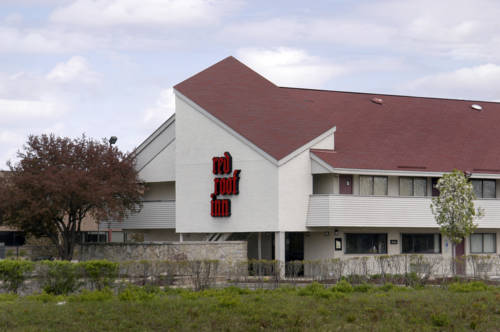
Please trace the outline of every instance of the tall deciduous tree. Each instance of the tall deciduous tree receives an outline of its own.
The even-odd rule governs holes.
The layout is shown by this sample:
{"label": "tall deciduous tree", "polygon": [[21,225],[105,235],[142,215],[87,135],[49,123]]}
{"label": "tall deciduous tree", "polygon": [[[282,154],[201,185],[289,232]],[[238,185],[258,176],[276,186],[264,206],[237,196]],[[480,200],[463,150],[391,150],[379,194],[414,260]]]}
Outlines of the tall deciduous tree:
{"label": "tall deciduous tree", "polygon": [[141,199],[144,187],[135,168],[135,157],[133,153],[124,153],[104,140],[98,141],[88,138],[84,135],[78,138],[58,137],[52,135],[31,136],[18,154],[19,161],[15,163],[7,162],[11,172],[7,172],[0,179],[0,211],[3,224],[14,226],[32,235],[49,237],[58,250],[61,259],[72,260],[75,244],[80,234],[83,218],[88,215],[99,221],[111,219],[120,221],[131,211],[141,207]]}
{"label": "tall deciduous tree", "polygon": [[463,172],[455,170],[452,173],[446,174],[439,180],[436,187],[439,191],[439,196],[433,197],[432,200],[431,209],[437,223],[440,227],[440,231],[442,235],[447,237],[452,243],[452,253],[454,259],[455,257],[455,247],[466,237],[473,233],[477,226],[474,222],[483,216],[484,212],[482,208],[475,208],[473,200],[476,199],[472,185]]}

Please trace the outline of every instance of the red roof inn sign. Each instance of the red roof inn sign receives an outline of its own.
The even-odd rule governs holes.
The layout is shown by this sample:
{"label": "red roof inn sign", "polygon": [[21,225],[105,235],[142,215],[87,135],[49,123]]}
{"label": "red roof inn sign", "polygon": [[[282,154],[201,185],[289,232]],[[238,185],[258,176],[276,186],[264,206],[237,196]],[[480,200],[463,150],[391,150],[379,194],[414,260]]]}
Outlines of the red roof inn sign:
{"label": "red roof inn sign", "polygon": [[[211,217],[229,217],[231,214],[231,200],[226,198],[218,199],[218,195],[224,196],[237,195],[239,194],[239,183],[241,170],[236,170],[232,171],[232,158],[229,152],[225,152],[223,157],[212,157],[212,173],[217,176],[219,175],[222,177],[214,177],[214,189],[211,195]],[[224,175],[232,175],[233,176],[226,176]]]}

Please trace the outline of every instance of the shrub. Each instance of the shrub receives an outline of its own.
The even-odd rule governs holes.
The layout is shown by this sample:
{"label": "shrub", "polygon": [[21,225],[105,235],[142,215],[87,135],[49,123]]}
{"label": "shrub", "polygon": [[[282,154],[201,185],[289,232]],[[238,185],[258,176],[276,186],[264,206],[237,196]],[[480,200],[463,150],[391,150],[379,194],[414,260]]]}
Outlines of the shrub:
{"label": "shrub", "polygon": [[215,260],[193,260],[191,261],[185,261],[184,264],[186,271],[190,278],[193,286],[194,290],[199,291],[208,288],[214,284],[216,279],[219,261]]}
{"label": "shrub", "polygon": [[370,284],[366,283],[365,283],[358,285],[354,286],[353,291],[356,292],[366,293],[372,291],[374,288],[374,286]]}
{"label": "shrub", "polygon": [[66,261],[41,261],[41,267],[42,287],[44,291],[50,294],[60,295],[61,294],[68,294],[76,291],[80,286],[79,278],[81,275],[79,264]]}
{"label": "shrub", "polygon": [[5,259],[0,261],[0,280],[2,280],[4,288],[11,292],[17,293],[17,292],[27,277],[28,273],[32,271],[34,264],[30,261]]}
{"label": "shrub", "polygon": [[487,285],[480,281],[475,281],[471,282],[465,283],[456,282],[449,285],[448,288],[450,291],[457,292],[469,292],[484,291],[488,289]]}
{"label": "shrub", "polygon": [[65,297],[61,295],[57,295],[49,294],[44,291],[41,293],[28,296],[26,296],[27,301],[28,300],[46,303],[51,302],[60,302],[65,300]]}
{"label": "shrub", "polygon": [[152,299],[159,293],[159,289],[155,287],[141,287],[134,285],[129,285],[119,293],[118,297],[120,301],[135,302],[141,302],[148,301]]}
{"label": "shrub", "polygon": [[80,263],[85,273],[85,275],[90,281],[94,289],[101,290],[107,287],[111,287],[118,275],[119,264],[105,260],[91,260]]}
{"label": "shrub", "polygon": [[436,313],[431,315],[431,320],[433,325],[439,327],[444,327],[449,325],[450,324],[450,320],[446,313]]}
{"label": "shrub", "polygon": [[0,302],[10,302],[14,301],[18,298],[17,294],[7,293],[3,293],[5,294],[0,294]]}
{"label": "shrub", "polygon": [[312,296],[322,298],[343,297],[343,294],[335,294],[335,292],[333,292],[325,288],[323,285],[316,282],[312,282],[312,283],[302,288],[298,291],[298,295],[301,296]]}
{"label": "shrub", "polygon": [[109,288],[105,288],[101,290],[90,291],[85,289],[79,294],[77,294],[69,298],[70,301],[75,302],[101,302],[111,300],[113,297],[113,293]]}
{"label": "shrub", "polygon": [[349,282],[345,280],[341,280],[333,287],[332,288],[333,291],[335,291],[343,293],[349,293],[353,292],[353,287]]}
{"label": "shrub", "polygon": [[378,287],[379,290],[387,292],[393,289],[394,289],[395,286],[391,283],[387,283],[382,286]]}

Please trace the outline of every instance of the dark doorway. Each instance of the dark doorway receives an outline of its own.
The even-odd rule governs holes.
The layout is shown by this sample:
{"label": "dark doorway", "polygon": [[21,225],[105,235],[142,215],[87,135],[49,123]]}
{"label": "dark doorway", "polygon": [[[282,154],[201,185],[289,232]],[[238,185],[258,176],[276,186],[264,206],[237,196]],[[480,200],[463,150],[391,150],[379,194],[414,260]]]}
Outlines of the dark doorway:
{"label": "dark doorway", "polygon": [[304,276],[304,269],[302,261],[304,260],[304,233],[300,232],[287,232],[285,235],[285,274],[290,277]]}
{"label": "dark doorway", "polygon": [[456,274],[459,275],[465,275],[465,242],[462,238],[462,242],[456,245],[455,248],[455,255],[456,265],[455,263],[456,270]]}
{"label": "dark doorway", "polygon": [[339,175],[339,193],[342,194],[352,194],[353,192],[353,179],[352,175]]}
{"label": "dark doorway", "polygon": [[300,232],[287,232],[285,236],[285,261],[295,261],[304,259],[304,233]]}
{"label": "dark doorway", "polygon": [[439,179],[440,178],[432,178],[432,196],[434,197],[439,196],[440,192],[439,191],[436,187],[437,183]]}

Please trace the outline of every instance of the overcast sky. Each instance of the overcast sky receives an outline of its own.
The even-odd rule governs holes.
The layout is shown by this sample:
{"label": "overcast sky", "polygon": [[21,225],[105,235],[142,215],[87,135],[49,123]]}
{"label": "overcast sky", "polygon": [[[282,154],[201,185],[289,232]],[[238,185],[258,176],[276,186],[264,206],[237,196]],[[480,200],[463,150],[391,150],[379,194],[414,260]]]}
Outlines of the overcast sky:
{"label": "overcast sky", "polygon": [[229,55],[233,55],[278,85],[339,90],[500,101],[500,1],[427,1],[315,1],[306,5],[307,1],[97,0],[1,0],[0,5],[0,169],[6,169],[5,162],[13,158],[29,134],[52,133],[67,136],[77,136],[83,133],[95,138],[118,136],[118,147],[129,151],[139,144],[175,111],[172,86]]}

